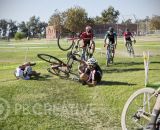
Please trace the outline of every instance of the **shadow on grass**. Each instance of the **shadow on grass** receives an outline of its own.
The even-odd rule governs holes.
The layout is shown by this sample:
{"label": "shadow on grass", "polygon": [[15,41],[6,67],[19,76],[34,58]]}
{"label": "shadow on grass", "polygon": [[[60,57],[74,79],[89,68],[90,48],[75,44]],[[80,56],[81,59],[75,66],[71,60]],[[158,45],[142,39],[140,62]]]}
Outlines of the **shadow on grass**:
{"label": "shadow on grass", "polygon": [[102,69],[103,73],[111,73],[115,72],[118,73],[125,72],[138,71],[144,71],[144,68],[127,68],[121,69],[119,68],[117,69],[113,68],[115,69],[103,70]]}
{"label": "shadow on grass", "polygon": [[143,62],[126,62],[128,63],[122,62],[121,62],[114,63],[115,66],[118,65],[128,66],[139,65],[143,65],[145,63]]}
{"label": "shadow on grass", "polygon": [[32,77],[31,80],[36,80],[40,81],[51,80],[49,78],[53,77],[50,75],[41,75],[38,77]]}
{"label": "shadow on grass", "polygon": [[123,85],[132,86],[137,84],[135,84],[126,82],[112,81],[106,81],[102,80],[98,85]]}
{"label": "shadow on grass", "polygon": [[[144,62],[118,62],[114,63],[115,66],[124,65],[122,66],[127,66],[140,65],[144,65]],[[158,61],[150,61],[150,64],[159,64],[160,62]]]}
{"label": "shadow on grass", "polygon": [[158,84],[147,84],[147,87],[150,87],[156,89],[160,88],[160,83],[156,83]]}
{"label": "shadow on grass", "polygon": [[151,60],[150,64],[160,64],[160,62],[156,61],[154,61],[152,62]]}
{"label": "shadow on grass", "polygon": [[[43,75],[38,77],[33,77],[29,80],[36,80],[40,81],[51,80],[49,78],[53,77],[49,75]],[[24,80],[22,79],[18,79],[14,78],[12,79],[8,79],[0,80],[0,82],[5,82],[14,81],[18,80],[16,81],[20,80]]]}
{"label": "shadow on grass", "polygon": [[[105,69],[107,70],[103,69],[103,71],[102,69],[103,73],[115,73],[113,72],[117,73],[126,72],[141,71],[144,71],[144,68],[129,68],[119,69],[121,68],[115,69],[116,68],[112,69],[107,69],[109,70]],[[160,69],[148,69],[151,70],[160,70]]]}

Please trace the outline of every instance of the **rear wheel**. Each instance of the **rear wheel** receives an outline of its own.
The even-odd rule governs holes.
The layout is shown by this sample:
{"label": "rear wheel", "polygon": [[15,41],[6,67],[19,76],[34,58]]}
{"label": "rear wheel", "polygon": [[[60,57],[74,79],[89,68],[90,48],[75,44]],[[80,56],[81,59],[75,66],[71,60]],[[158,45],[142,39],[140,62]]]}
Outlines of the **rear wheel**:
{"label": "rear wheel", "polygon": [[111,62],[111,57],[112,59],[111,50],[109,47],[107,50],[107,67]]}
{"label": "rear wheel", "polygon": [[154,94],[155,90],[151,88],[144,88],[142,89],[141,89],[132,94],[127,101],[123,109],[121,117],[121,122],[122,130],[144,130],[146,126],[149,122],[151,117],[152,110],[154,106],[156,99],[156,98]]}

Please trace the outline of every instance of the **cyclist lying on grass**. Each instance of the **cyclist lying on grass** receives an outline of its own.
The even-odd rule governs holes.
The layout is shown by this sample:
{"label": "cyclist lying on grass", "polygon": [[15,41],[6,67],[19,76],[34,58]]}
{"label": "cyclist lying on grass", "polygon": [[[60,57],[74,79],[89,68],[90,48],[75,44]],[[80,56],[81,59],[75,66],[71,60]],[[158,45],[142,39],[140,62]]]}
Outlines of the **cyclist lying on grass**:
{"label": "cyclist lying on grass", "polygon": [[80,82],[81,80],[83,85],[87,85],[91,87],[95,86],[101,81],[102,77],[102,71],[99,65],[98,64],[96,59],[92,58],[91,58],[86,61],[75,59],[77,58],[73,56],[73,59],[79,62],[80,62],[79,70],[80,78]]}
{"label": "cyclist lying on grass", "polygon": [[16,69],[15,73],[14,74],[17,79],[22,79],[27,80],[31,79],[32,76],[37,77],[41,74],[39,73],[38,73],[35,71],[33,71],[31,66],[37,65],[35,64],[37,63],[26,62],[28,63],[23,63],[25,64],[21,65],[17,68]]}

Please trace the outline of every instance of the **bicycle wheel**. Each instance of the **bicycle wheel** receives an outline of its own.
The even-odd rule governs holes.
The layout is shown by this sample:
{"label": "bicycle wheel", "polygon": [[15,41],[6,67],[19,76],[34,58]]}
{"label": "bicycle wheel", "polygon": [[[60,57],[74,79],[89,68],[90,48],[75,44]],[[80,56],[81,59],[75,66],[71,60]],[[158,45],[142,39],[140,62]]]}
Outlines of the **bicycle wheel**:
{"label": "bicycle wheel", "polygon": [[64,79],[67,79],[69,77],[69,73],[65,70],[62,69],[62,65],[61,67],[52,68],[48,68],[47,71],[52,74]]}
{"label": "bicycle wheel", "polygon": [[71,49],[74,43],[74,39],[75,41],[74,36],[73,34],[65,33],[61,33],[58,37],[57,42],[58,46],[61,50],[66,51]]}
{"label": "bicycle wheel", "polygon": [[111,51],[109,47],[107,50],[107,66],[110,64],[111,60]]}
{"label": "bicycle wheel", "polygon": [[130,45],[130,50],[133,57],[134,57],[134,50],[132,45]]}
{"label": "bicycle wheel", "polygon": [[156,100],[156,97],[154,95],[155,90],[151,88],[144,88],[135,92],[130,96],[125,105],[122,112],[121,119],[121,124],[122,130],[143,130],[146,126],[149,123],[152,111],[153,108]]}
{"label": "bicycle wheel", "polygon": [[53,56],[46,54],[37,54],[38,58],[39,58],[47,62],[57,64],[66,64],[64,62],[57,58]]}

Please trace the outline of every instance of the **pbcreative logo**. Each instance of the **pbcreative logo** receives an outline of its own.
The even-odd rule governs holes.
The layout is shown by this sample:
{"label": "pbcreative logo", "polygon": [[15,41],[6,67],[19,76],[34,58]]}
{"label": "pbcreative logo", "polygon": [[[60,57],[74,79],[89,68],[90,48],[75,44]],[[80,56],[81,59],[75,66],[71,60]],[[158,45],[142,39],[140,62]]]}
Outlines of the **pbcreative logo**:
{"label": "pbcreative logo", "polygon": [[10,112],[10,105],[8,101],[2,98],[0,98],[0,120],[5,120],[8,116]]}

